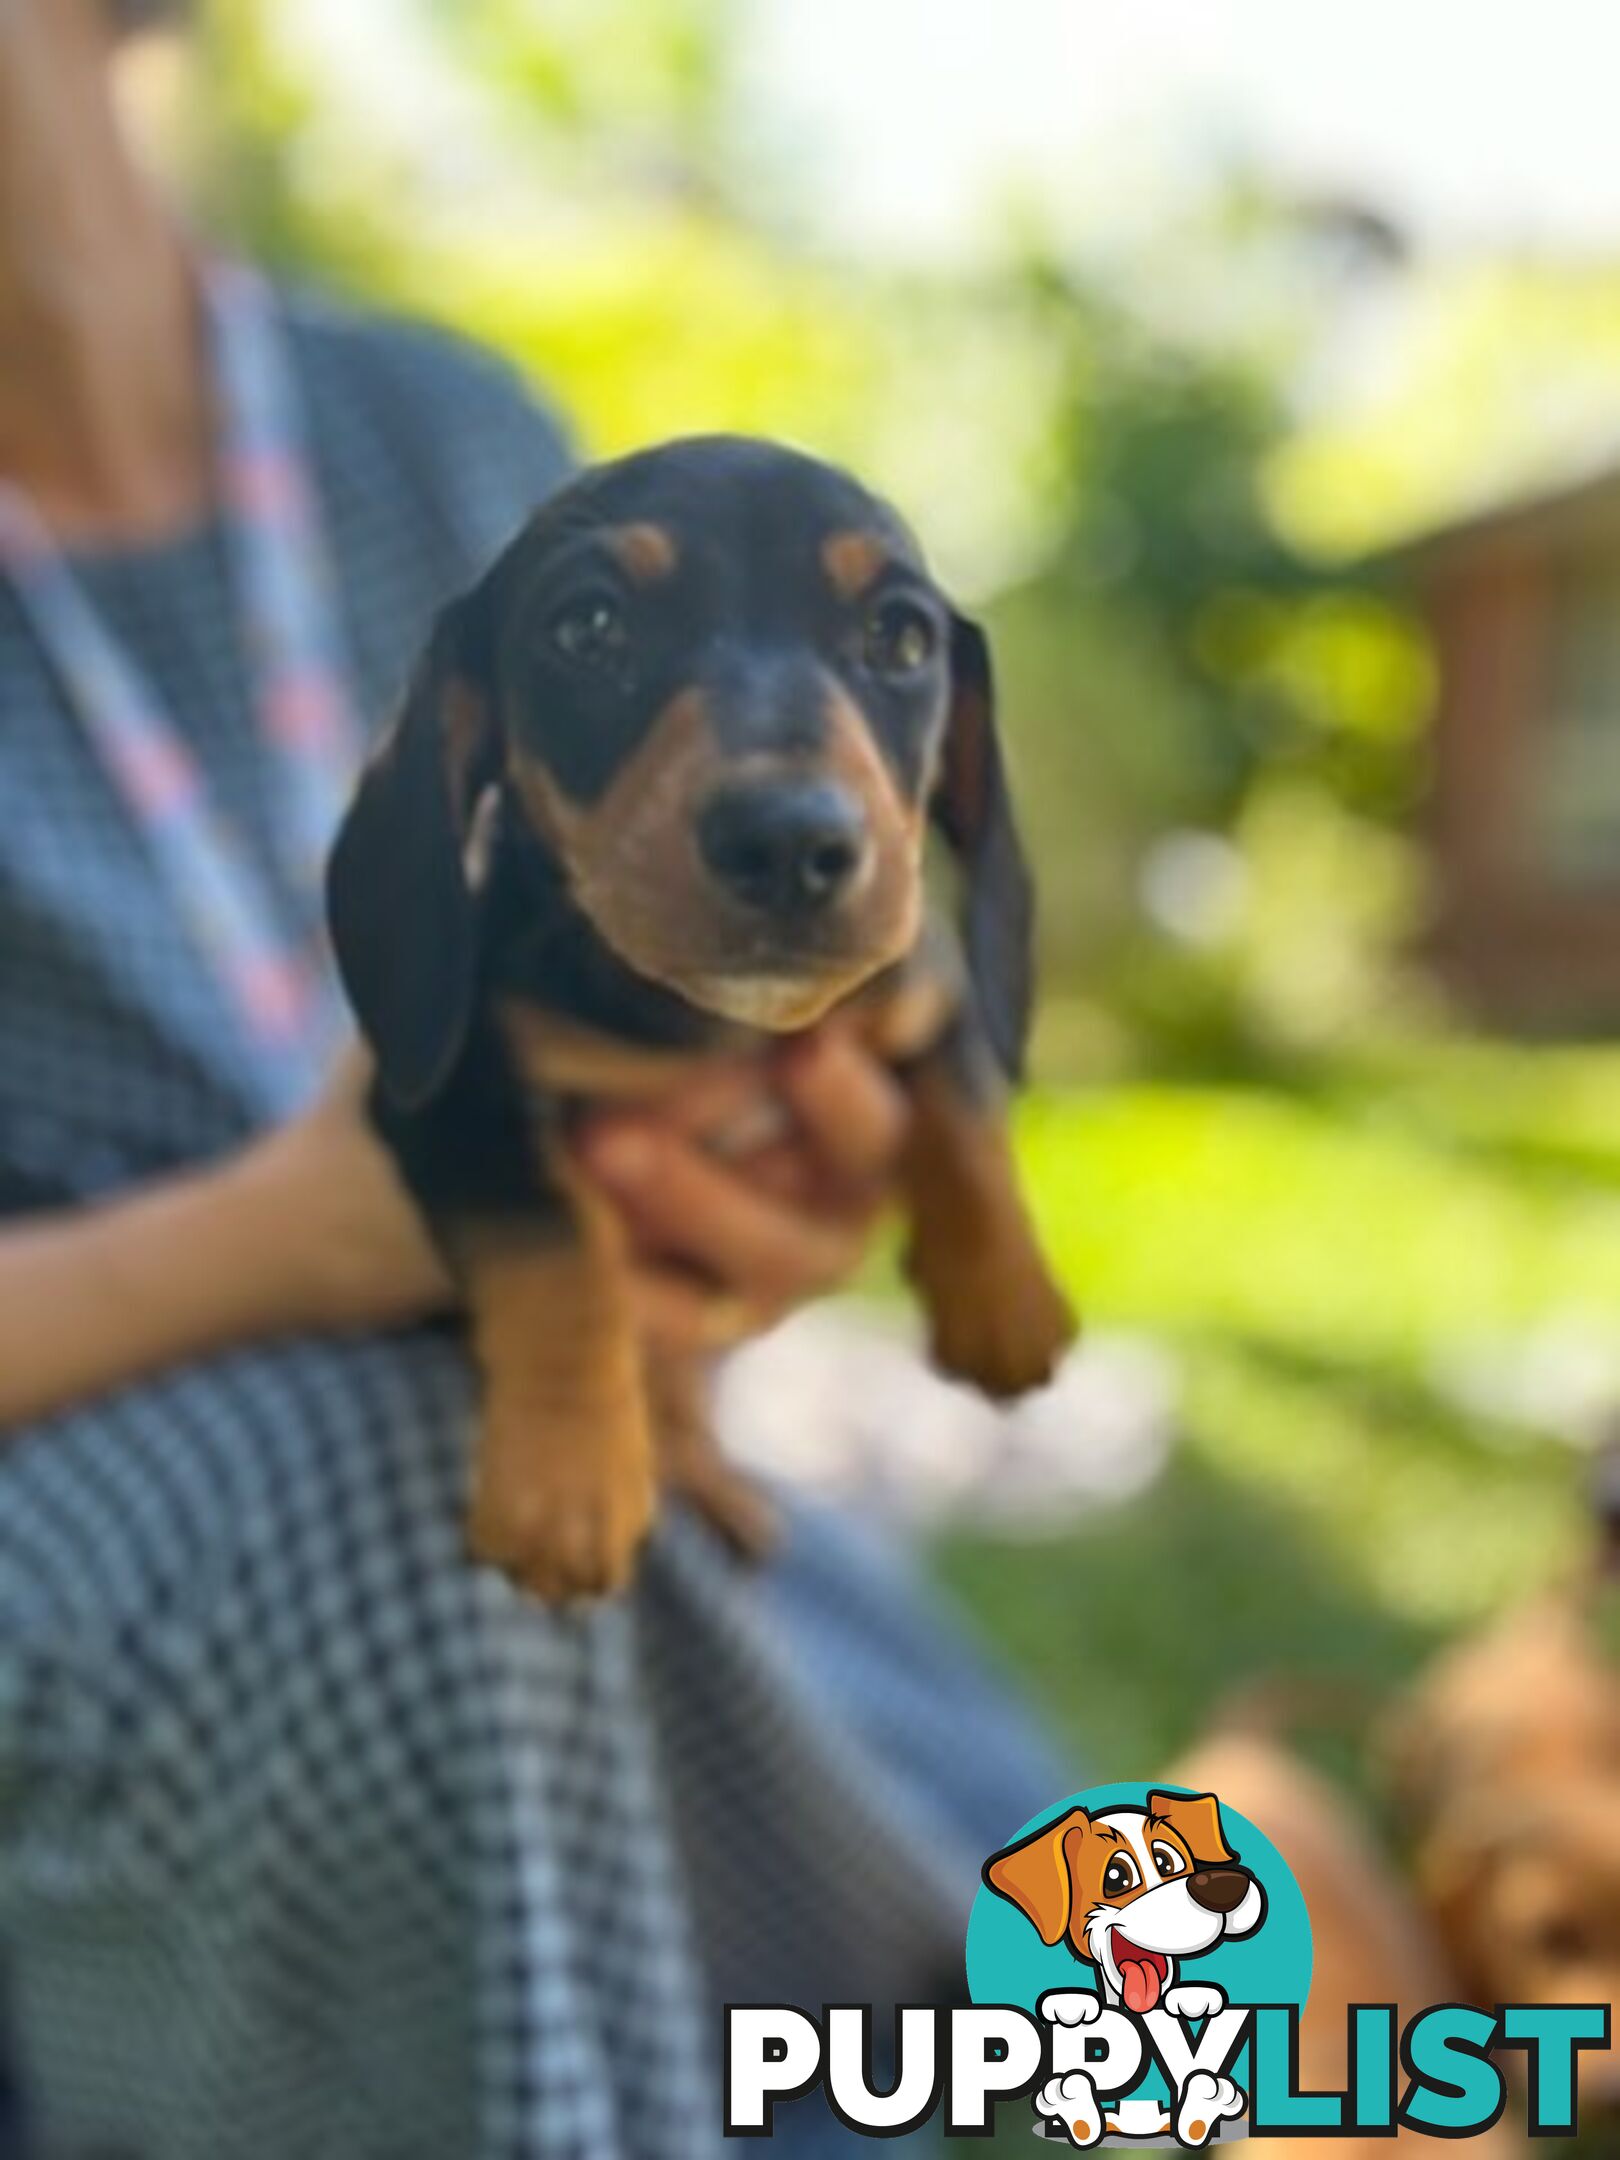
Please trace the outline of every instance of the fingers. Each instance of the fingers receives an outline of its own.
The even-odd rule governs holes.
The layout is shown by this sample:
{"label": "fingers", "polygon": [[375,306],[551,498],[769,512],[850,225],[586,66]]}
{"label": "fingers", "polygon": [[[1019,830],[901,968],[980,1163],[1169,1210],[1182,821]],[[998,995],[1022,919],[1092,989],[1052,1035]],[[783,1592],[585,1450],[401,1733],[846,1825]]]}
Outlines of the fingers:
{"label": "fingers", "polygon": [[717,1289],[714,1284],[681,1267],[644,1263],[634,1269],[631,1286],[633,1311],[643,1339],[661,1350],[684,1355],[728,1349],[767,1330],[783,1316],[780,1310]]}
{"label": "fingers", "polygon": [[894,1169],[904,1135],[908,1113],[905,1094],[897,1078],[845,1029],[831,1026],[816,1031],[794,1044],[775,1061],[776,1082],[810,1150],[837,1183],[860,1189],[885,1183]]}
{"label": "fingers", "polygon": [[753,1123],[761,1103],[776,1099],[768,1073],[758,1059],[708,1063],[694,1069],[690,1076],[658,1097],[656,1104],[603,1113],[605,1122],[623,1118],[653,1122],[708,1145],[719,1144],[722,1152],[734,1154],[741,1151],[730,1143],[728,1135]]}
{"label": "fingers", "polygon": [[581,1147],[588,1165],[618,1203],[637,1246],[654,1257],[674,1256],[754,1306],[775,1311],[842,1281],[859,1262],[865,1241],[863,1225],[815,1212],[756,1189],[749,1178],[656,1126],[626,1124],[585,1135]]}
{"label": "fingers", "polygon": [[705,1066],[650,1106],[607,1111],[588,1123],[581,1152],[590,1160],[603,1134],[628,1127],[687,1136],[721,1159],[747,1166],[748,1179],[784,1197],[825,1189],[831,1206],[852,1192],[868,1196],[891,1176],[904,1133],[909,1106],[901,1084],[850,1031],[834,1022],[795,1041],[767,1065],[758,1059]]}
{"label": "fingers", "polygon": [[766,1065],[757,1060],[707,1067],[649,1109],[612,1113],[589,1122],[577,1137],[580,1159],[615,1200],[637,1253],[636,1296],[642,1327],[652,1339],[673,1348],[713,1350],[771,1326],[792,1305],[839,1286],[861,1261],[870,1224],[886,1193],[905,1131],[908,1104],[900,1084],[849,1031],[833,1024],[795,1042]]}

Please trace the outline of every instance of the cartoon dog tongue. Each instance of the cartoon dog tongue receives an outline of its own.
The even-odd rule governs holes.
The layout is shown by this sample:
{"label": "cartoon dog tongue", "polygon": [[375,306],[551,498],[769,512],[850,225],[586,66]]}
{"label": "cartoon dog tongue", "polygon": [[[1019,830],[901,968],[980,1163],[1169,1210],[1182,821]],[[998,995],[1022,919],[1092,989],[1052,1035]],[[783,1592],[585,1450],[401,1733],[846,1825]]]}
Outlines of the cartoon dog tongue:
{"label": "cartoon dog tongue", "polygon": [[1144,2015],[1154,2009],[1160,1997],[1162,1962],[1158,1957],[1143,1953],[1127,1941],[1116,1938],[1114,1949],[1120,1975],[1125,2007],[1134,2014]]}

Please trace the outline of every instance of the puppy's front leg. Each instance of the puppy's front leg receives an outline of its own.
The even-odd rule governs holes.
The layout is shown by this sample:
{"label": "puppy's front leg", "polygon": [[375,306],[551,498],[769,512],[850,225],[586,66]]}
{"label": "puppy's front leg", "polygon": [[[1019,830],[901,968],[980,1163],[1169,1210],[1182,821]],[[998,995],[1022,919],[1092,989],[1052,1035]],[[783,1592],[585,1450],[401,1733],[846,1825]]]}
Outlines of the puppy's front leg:
{"label": "puppy's front leg", "polygon": [[655,1501],[652,1447],[641,1355],[629,1306],[627,1257],[622,1229],[606,1202],[580,1180],[559,1179],[556,1211],[532,1220],[460,1224],[448,1239],[464,1289],[483,1390],[482,1430],[475,1466],[468,1538],[474,1557],[501,1567],[547,1600],[605,1593],[624,1586],[653,1517]]}
{"label": "puppy's front leg", "polygon": [[1075,1317],[1041,1253],[1022,1198],[1001,1105],[977,1075],[978,1047],[960,1021],[956,1031],[910,1070],[911,1123],[899,1176],[909,1227],[904,1263],[929,1315],[931,1354],[941,1369],[999,1398],[1013,1397],[1048,1382],[1076,1331]]}
{"label": "puppy's front leg", "polygon": [[630,1306],[628,1253],[622,1225],[606,1199],[570,1165],[562,1119],[542,1089],[525,1081],[495,1014],[476,1013],[463,1052],[440,1092],[419,1109],[397,1109],[379,1088],[372,1113],[457,1280],[482,1385],[481,1432],[475,1455],[468,1541],[474,1557],[498,1566],[547,1599],[605,1593],[623,1584],[654,1513],[650,1427],[640,1348]]}

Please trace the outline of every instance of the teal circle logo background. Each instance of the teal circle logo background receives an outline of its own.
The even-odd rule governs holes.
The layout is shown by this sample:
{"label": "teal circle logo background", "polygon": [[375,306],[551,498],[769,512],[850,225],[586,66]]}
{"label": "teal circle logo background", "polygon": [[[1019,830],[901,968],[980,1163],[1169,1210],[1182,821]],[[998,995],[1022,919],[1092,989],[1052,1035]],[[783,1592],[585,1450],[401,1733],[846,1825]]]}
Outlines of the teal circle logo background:
{"label": "teal circle logo background", "polygon": [[[1302,1893],[1278,1850],[1248,1818],[1221,1802],[1221,1814],[1227,1840],[1242,1864],[1258,1877],[1268,1900],[1265,1920],[1252,1936],[1219,1943],[1205,1956],[1177,1961],[1177,1980],[1218,1985],[1232,2004],[1306,2004],[1313,1963],[1310,1923]],[[968,1992],[975,2003],[1015,2005],[1033,2013],[1041,1995],[1051,1989],[1080,1989],[1102,1994],[1097,1968],[1075,1957],[1064,1941],[1048,1948],[1023,1912],[981,1882],[970,1914],[966,1950]],[[1095,1815],[1117,1807],[1144,1807],[1149,1792],[1185,1792],[1188,1788],[1159,1780],[1097,1787],[1072,1794],[1038,1813],[1004,1840],[1009,1847],[1078,1806]],[[1135,2089],[1139,2094],[1165,2093],[1161,2076],[1152,2071]],[[1241,2057],[1233,2072],[1245,2083],[1246,2062]]]}

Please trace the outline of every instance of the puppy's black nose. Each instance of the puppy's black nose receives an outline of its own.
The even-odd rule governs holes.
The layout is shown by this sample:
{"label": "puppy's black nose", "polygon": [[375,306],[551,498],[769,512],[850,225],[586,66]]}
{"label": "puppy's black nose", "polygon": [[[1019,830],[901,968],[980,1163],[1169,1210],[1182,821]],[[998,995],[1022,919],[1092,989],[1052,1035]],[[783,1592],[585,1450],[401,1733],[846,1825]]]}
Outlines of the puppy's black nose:
{"label": "puppy's black nose", "polygon": [[780,781],[725,789],[712,798],[698,819],[699,848],[708,867],[729,892],[750,907],[775,913],[813,913],[830,905],[852,884],[866,853],[866,827],[859,804],[842,788],[828,781]]}
{"label": "puppy's black nose", "polygon": [[1246,1871],[1234,1867],[1196,1872],[1191,1876],[1188,1886],[1190,1895],[1196,1903],[1208,1911],[1225,1914],[1235,1910],[1242,1902],[1249,1888],[1250,1878]]}

